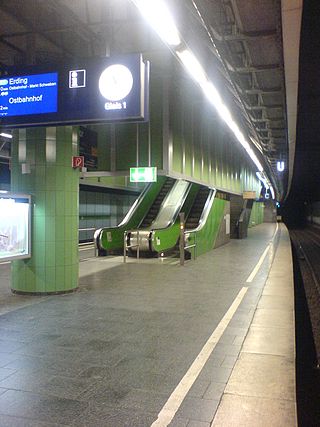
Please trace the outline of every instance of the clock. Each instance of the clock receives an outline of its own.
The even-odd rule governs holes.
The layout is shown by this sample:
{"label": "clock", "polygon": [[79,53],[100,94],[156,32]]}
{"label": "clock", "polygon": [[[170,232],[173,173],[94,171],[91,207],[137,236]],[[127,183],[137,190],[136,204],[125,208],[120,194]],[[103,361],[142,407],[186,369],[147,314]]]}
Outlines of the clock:
{"label": "clock", "polygon": [[114,64],[107,67],[101,74],[99,80],[99,89],[102,96],[106,99],[110,101],[119,101],[128,96],[132,89],[133,85],[133,77],[131,72],[126,66],[119,64]]}

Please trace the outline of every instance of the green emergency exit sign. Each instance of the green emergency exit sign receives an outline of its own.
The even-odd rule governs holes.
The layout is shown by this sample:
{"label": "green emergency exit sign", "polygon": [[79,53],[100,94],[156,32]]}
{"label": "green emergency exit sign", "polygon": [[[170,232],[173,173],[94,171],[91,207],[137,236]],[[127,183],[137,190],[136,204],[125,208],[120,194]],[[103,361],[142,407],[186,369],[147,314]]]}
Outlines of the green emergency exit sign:
{"label": "green emergency exit sign", "polygon": [[130,168],[130,182],[156,182],[157,180],[157,168],[155,167],[137,167],[135,168]]}

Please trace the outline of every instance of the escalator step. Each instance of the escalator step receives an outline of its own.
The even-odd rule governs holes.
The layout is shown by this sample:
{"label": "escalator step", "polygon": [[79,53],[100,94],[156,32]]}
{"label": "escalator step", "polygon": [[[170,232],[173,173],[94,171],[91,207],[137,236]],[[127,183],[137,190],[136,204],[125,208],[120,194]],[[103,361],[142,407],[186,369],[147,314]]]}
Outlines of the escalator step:
{"label": "escalator step", "polygon": [[163,201],[173,186],[175,182],[175,180],[171,178],[167,178],[165,182],[159,192],[156,198],[151,206],[148,211],[147,214],[140,225],[140,227],[144,228],[150,226],[153,221],[156,217],[159,212],[160,209]]}

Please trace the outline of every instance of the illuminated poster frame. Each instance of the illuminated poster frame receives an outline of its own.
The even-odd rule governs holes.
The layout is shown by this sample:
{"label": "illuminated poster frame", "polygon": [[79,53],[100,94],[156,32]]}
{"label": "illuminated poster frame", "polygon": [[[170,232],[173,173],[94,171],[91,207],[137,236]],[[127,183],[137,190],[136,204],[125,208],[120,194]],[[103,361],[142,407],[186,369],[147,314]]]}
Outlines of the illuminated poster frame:
{"label": "illuminated poster frame", "polygon": [[37,66],[9,67],[1,71],[0,78],[0,126],[13,128],[20,127],[47,125],[72,124],[83,124],[104,122],[143,122],[149,120],[149,62],[144,62],[141,54],[131,54],[113,57],[93,58],[83,61],[71,62],[67,64],[42,67]]}
{"label": "illuminated poster frame", "polygon": [[31,256],[31,216],[32,212],[31,197],[30,195],[6,193],[4,194],[0,193],[0,263],[7,261],[30,258]]}

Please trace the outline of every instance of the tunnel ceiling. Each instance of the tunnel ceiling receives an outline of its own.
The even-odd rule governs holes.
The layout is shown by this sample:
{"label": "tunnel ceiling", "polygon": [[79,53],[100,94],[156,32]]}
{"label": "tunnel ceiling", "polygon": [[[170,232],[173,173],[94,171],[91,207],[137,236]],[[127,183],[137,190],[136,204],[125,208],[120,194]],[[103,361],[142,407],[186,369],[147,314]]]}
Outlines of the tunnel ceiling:
{"label": "tunnel ceiling", "polygon": [[[276,170],[276,162],[280,159],[287,160],[286,110],[285,105],[284,75],[281,28],[281,0],[171,0],[169,3],[176,18],[176,23],[189,47],[194,51],[205,66],[209,76],[219,87],[225,100],[242,129],[264,159],[264,166],[280,196],[285,194],[287,186],[287,174],[279,175]],[[167,49],[159,40],[152,30],[146,26],[135,7],[130,0],[12,0],[0,2],[0,66],[19,64],[41,64],[59,61],[74,57],[102,56],[115,53],[140,52]]]}

